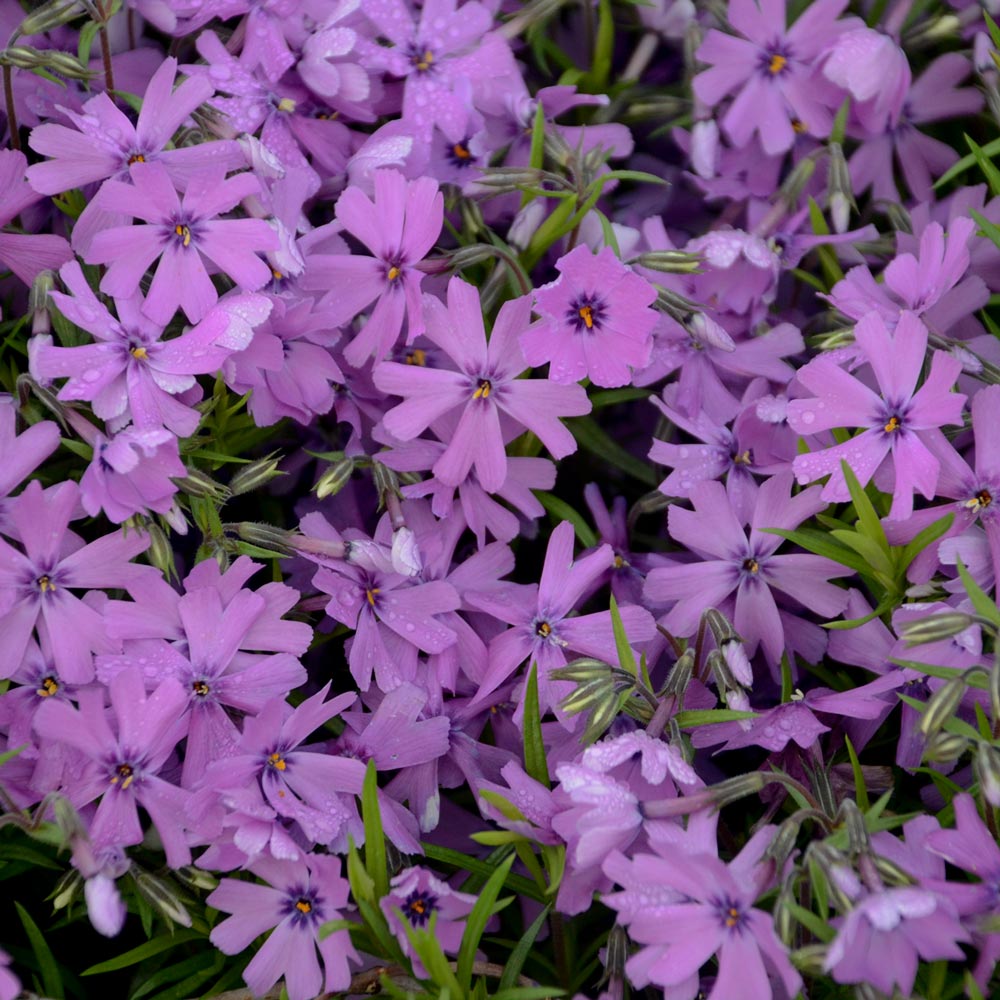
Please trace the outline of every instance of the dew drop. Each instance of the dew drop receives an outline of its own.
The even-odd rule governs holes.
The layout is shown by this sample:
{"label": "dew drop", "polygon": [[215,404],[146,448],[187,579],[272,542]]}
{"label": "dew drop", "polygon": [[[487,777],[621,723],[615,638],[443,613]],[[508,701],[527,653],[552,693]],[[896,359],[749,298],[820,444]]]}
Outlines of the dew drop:
{"label": "dew drop", "polygon": [[811,411],[803,411],[801,414],[801,419],[804,424],[812,424],[815,420],[815,413]]}

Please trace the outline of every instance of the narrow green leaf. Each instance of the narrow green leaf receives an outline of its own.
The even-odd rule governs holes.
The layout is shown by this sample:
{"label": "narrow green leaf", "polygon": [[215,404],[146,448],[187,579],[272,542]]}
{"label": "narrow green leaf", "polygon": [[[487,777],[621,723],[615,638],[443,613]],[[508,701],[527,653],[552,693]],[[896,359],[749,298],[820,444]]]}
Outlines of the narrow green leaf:
{"label": "narrow green leaf", "polygon": [[596,410],[613,405],[647,399],[651,396],[652,392],[646,388],[626,387],[596,391],[590,397],[592,409]]}
{"label": "narrow green leaf", "polygon": [[590,417],[575,417],[565,421],[580,447],[588,451],[641,482],[655,488],[660,480],[650,465],[634,456],[619,444]]}
{"label": "narrow green leaf", "polygon": [[[426,842],[421,842],[426,859],[448,865],[458,871],[472,873],[488,878],[495,869],[495,866],[465,853]],[[528,897],[543,904],[547,902],[544,893],[530,879],[512,872],[506,879],[506,886],[509,890]]]}
{"label": "narrow green leaf", "polygon": [[374,882],[367,872],[360,858],[359,852],[353,842],[353,838],[349,838],[349,845],[346,868],[352,895],[356,902],[371,901],[375,898],[375,889]]}
{"label": "narrow green leaf", "polygon": [[858,756],[849,737],[845,735],[845,743],[852,768],[855,783],[856,799],[859,808],[864,814],[868,811],[870,804],[866,785]]}
{"label": "narrow green leaf", "polygon": [[726,709],[707,709],[705,710],[689,710],[678,712],[674,718],[680,728],[694,728],[712,724],[739,721],[756,718],[758,713]]}
{"label": "narrow green leaf", "polygon": [[960,557],[957,561],[957,567],[964,587],[976,612],[995,626],[1000,628],[1000,610],[995,602],[982,590],[969,573]]}
{"label": "narrow green leaf", "polygon": [[194,975],[201,973],[206,981],[219,973],[225,961],[221,953],[208,949],[203,949],[196,955],[175,963],[171,962],[156,972],[146,976],[131,995],[128,1000],[138,1000],[172,983],[177,983],[182,980],[186,981]]}
{"label": "narrow green leaf", "polygon": [[46,996],[52,1000],[63,1000],[64,994],[61,974],[54,956],[44,936],[28,912],[20,903],[15,901],[15,905],[22,924],[28,937],[34,956],[39,966],[42,983]]}
{"label": "narrow green leaf", "polygon": [[2,766],[25,750],[28,744],[23,744],[0,754],[0,766]]}
{"label": "narrow green leaf", "polygon": [[570,505],[560,498],[546,491],[534,490],[534,494],[545,509],[556,521],[568,521],[573,524],[575,533],[581,545],[587,548],[595,547],[598,542],[597,536],[588,524],[584,517]]}
{"label": "narrow green leaf", "polygon": [[878,514],[867,494],[860,484],[853,470],[846,460],[841,460],[841,468],[858,518],[859,532],[873,540],[884,552],[888,553],[890,548]]}
{"label": "narrow green leaf", "polygon": [[481,891],[473,908],[466,919],[466,924],[458,954],[456,976],[460,986],[468,994],[472,981],[472,970],[477,950],[488,922],[494,912],[494,908],[507,875],[514,861],[514,855],[510,855],[495,871]]}
{"label": "narrow green leaf", "polygon": [[612,594],[610,598],[610,613],[612,621],[614,638],[619,665],[622,669],[629,671],[633,676],[638,677],[637,665],[634,653],[629,643],[615,598]]}
{"label": "narrow green leaf", "polygon": [[491,1000],[544,1000],[565,995],[566,991],[552,987],[538,986],[540,987],[516,987],[494,993]]}
{"label": "narrow green leaf", "polygon": [[532,842],[525,835],[513,831],[501,830],[494,830],[490,831],[481,831],[470,834],[470,839],[485,846],[494,847],[510,844],[518,845]]}
{"label": "narrow green leaf", "polygon": [[794,530],[775,528],[764,528],[764,532],[778,535],[815,554],[829,558],[862,574],[869,572],[870,568],[864,559],[852,550],[831,540],[829,532],[801,528]]}
{"label": "narrow green leaf", "polygon": [[828,942],[832,940],[836,932],[829,924],[810,911],[790,900],[785,900],[783,904],[801,925],[805,926],[819,941]]}
{"label": "narrow green leaf", "polygon": [[873,611],[866,615],[861,617],[852,619],[823,623],[821,627],[831,630],[851,630],[859,627],[873,620],[896,606],[896,600],[887,598],[878,605]]}
{"label": "narrow green leaf", "polygon": [[988,238],[998,247],[1000,247],[1000,228],[995,224],[976,211],[970,209],[970,214],[980,227],[984,235]]}
{"label": "narrow green leaf", "polygon": [[1000,195],[1000,171],[992,160],[972,138],[966,134],[964,139],[978,165],[984,174],[993,196]]}
{"label": "narrow green leaf", "polygon": [[[544,164],[544,151],[545,121],[543,104],[540,100],[536,106],[536,110],[533,123],[529,159],[530,169],[541,170]],[[532,196],[527,192],[522,192],[521,204],[522,208],[532,200]]]}
{"label": "narrow green leaf", "polygon": [[462,989],[443,951],[436,934],[437,912],[432,913],[430,922],[427,928],[415,928],[399,909],[395,908],[399,921],[428,974],[428,978],[440,988],[439,1000],[444,997],[446,990],[458,1000],[466,995]]}
{"label": "narrow green leaf", "polygon": [[374,760],[369,760],[364,781],[362,796],[363,819],[365,834],[365,866],[367,873],[372,880],[376,899],[380,899],[388,893],[389,885],[386,851],[378,797],[377,771]]}
{"label": "narrow green leaf", "polygon": [[[950,168],[934,183],[933,188],[938,189],[976,165],[976,158],[970,154],[961,159]],[[1000,153],[1000,138],[993,140],[981,148],[984,155],[991,157]]]}
{"label": "narrow green leaf", "polygon": [[504,969],[498,984],[498,993],[514,987],[535,941],[551,910],[551,902],[541,911],[519,940],[504,964]]}
{"label": "narrow green leaf", "polygon": [[523,749],[526,773],[547,788],[551,787],[542,732],[538,698],[537,671],[537,662],[533,662],[526,683],[524,696],[523,733]]}
{"label": "narrow green leaf", "polygon": [[183,943],[198,939],[204,940],[204,936],[196,932],[188,930],[182,930],[170,935],[161,935],[116,957],[90,967],[81,972],[82,976],[96,975],[115,971],[132,966],[146,959],[172,949]]}
{"label": "narrow green leaf", "polygon": [[894,577],[894,565],[888,553],[873,539],[856,531],[834,530],[829,533],[833,538],[854,550],[864,559],[870,568],[890,578]]}
{"label": "narrow green leaf", "polygon": [[950,528],[954,520],[954,514],[949,513],[920,531],[908,544],[904,546],[900,557],[902,570],[906,570],[918,554],[944,535]]}

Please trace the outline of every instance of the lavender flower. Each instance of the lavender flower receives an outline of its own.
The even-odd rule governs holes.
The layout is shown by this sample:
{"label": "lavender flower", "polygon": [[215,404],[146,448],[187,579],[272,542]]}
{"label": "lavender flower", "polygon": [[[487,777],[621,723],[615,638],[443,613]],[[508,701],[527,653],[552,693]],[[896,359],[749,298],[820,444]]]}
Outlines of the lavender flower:
{"label": "lavender flower", "polygon": [[349,885],[342,875],[340,858],[310,853],[301,863],[261,858],[249,866],[250,871],[270,884],[264,885],[226,878],[207,899],[208,905],[230,914],[211,931],[210,941],[225,954],[239,954],[261,934],[275,928],[242,973],[247,984],[256,995],[264,995],[283,975],[290,1000],[309,1000],[321,993],[345,991],[351,982],[350,962],[360,962],[346,930],[338,930],[321,939],[318,932],[324,923],[341,918],[349,900]]}

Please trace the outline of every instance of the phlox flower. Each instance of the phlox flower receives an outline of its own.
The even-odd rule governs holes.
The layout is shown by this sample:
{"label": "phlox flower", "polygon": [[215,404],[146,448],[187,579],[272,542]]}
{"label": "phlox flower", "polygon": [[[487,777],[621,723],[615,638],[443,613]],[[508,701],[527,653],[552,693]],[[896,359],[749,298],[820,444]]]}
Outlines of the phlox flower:
{"label": "phlox flower", "polygon": [[134,295],[146,271],[158,261],[142,311],[153,321],[166,325],[180,307],[192,324],[202,320],[219,299],[206,267],[206,259],[227,275],[245,291],[255,291],[272,279],[271,269],[256,252],[280,249],[277,234],[263,219],[217,219],[219,214],[233,209],[241,200],[260,191],[258,179],[248,172],[226,178],[224,167],[205,168],[190,179],[182,201],[162,164],[138,162],[129,167],[133,184],[109,179],[100,190],[96,200],[101,207],[141,220],[145,225],[118,226],[103,230],[95,236],[84,257],[87,262],[108,264],[100,290],[119,299]]}
{"label": "phlox flower", "polygon": [[346,231],[356,238],[375,255],[315,254],[301,283],[304,290],[334,290],[322,303],[332,325],[342,325],[375,302],[375,306],[359,332],[344,349],[344,358],[358,368],[373,355],[380,362],[397,342],[406,314],[408,343],[425,331],[420,290],[424,275],[416,266],[427,254],[439,237],[443,220],[443,197],[435,180],[426,176],[409,182],[398,171],[382,169],[374,172],[375,203],[358,187],[351,186],[338,198],[336,216]]}
{"label": "phlox flower", "polygon": [[478,899],[475,895],[456,891],[426,868],[417,866],[405,869],[392,878],[390,892],[378,902],[404,954],[410,959],[416,976],[429,979],[429,974],[423,964],[414,952],[402,920],[407,921],[413,928],[426,929],[432,926],[435,938],[446,954],[457,955],[465,929],[465,920]]}
{"label": "phlox flower", "polygon": [[652,332],[658,318],[651,306],[656,298],[656,288],[621,262],[610,247],[604,247],[595,256],[586,245],[581,245],[561,258],[556,265],[560,278],[535,290],[534,307],[542,318],[521,335],[520,344],[527,362],[534,367],[550,362],[550,378],[557,383],[577,382],[587,376],[597,386],[614,387],[630,384],[633,370],[641,370],[648,363],[652,346]]}
{"label": "phlox flower", "polygon": [[12,529],[6,518],[9,495],[59,446],[60,436],[58,425],[51,421],[42,421],[27,428],[20,434],[16,434],[17,407],[13,397],[0,393],[0,453],[3,457],[3,462],[0,466],[0,533],[10,537]]}
{"label": "phlox flower", "polygon": [[501,489],[509,474],[504,442],[528,428],[536,434],[557,459],[576,451],[576,442],[559,418],[586,414],[591,408],[584,391],[578,386],[519,377],[527,367],[517,342],[518,335],[529,325],[530,301],[527,296],[503,304],[487,344],[478,290],[456,277],[448,284],[448,309],[437,300],[426,296],[427,338],[441,348],[459,370],[412,366],[389,361],[378,365],[373,374],[375,386],[385,392],[404,397],[404,401],[386,412],[384,427],[395,437],[408,441],[449,413],[459,418],[451,434],[441,436],[447,445],[431,471],[447,486],[456,487],[463,483],[474,465],[479,484],[490,494]]}
{"label": "phlox flower", "polygon": [[344,992],[351,982],[350,962],[360,962],[346,930],[338,930],[322,938],[318,933],[325,922],[341,919],[349,901],[349,884],[342,874],[342,860],[336,856],[309,854],[301,861],[258,858],[247,869],[265,881],[267,885],[225,878],[207,899],[208,905],[230,915],[213,928],[209,939],[224,954],[235,955],[247,948],[260,934],[274,930],[243,971],[243,978],[255,995],[262,996],[283,976],[290,1000],[309,1000],[324,992]]}
{"label": "phlox flower", "polygon": [[146,691],[144,679],[139,670],[125,670],[112,680],[108,690],[116,726],[113,730],[104,707],[105,689],[90,686],[78,691],[79,711],[60,699],[48,699],[35,715],[35,730],[45,739],[70,745],[88,760],[88,772],[64,791],[75,805],[81,806],[101,797],[90,826],[90,839],[98,846],[128,846],[140,843],[144,839],[137,808],[141,806],[149,815],[160,836],[169,866],[176,868],[190,863],[191,857],[185,834],[184,810],[188,793],[158,776],[183,734],[186,696],[180,685],[171,678],[164,679],[150,695]]}
{"label": "phlox flower", "polygon": [[721,483],[708,480],[691,489],[693,511],[672,505],[668,521],[671,537],[701,557],[695,562],[652,569],[647,576],[645,591],[647,599],[660,603],[676,601],[663,620],[664,627],[681,636],[693,636],[703,610],[712,607],[727,608],[729,598],[735,591],[733,622],[751,654],[761,645],[771,666],[776,666],[799,624],[793,619],[783,620],[772,590],[828,618],[838,615],[847,604],[847,592],[828,582],[833,577],[844,576],[852,572],[831,560],[811,554],[775,554],[783,539],[778,535],[765,532],[769,528],[793,529],[826,506],[817,487],[790,497],[791,473],[773,476],[760,487],[747,536]]}
{"label": "phlox flower", "polygon": [[10,958],[5,951],[0,950],[0,1000],[14,1000],[21,995],[21,985],[19,980],[10,969]]}
{"label": "phlox flower", "polygon": [[605,862],[605,871],[626,890],[603,895],[604,903],[617,911],[632,939],[644,947],[629,959],[626,968],[633,985],[640,988],[654,982],[678,1000],[693,1000],[699,989],[699,969],[713,956],[718,956],[718,973],[707,1000],[724,1000],[741,995],[761,1000],[794,998],[802,983],[775,931],[771,915],[753,906],[756,900],[773,883],[774,867],[762,858],[776,831],[772,826],[759,830],[728,865],[708,852],[684,850],[698,847],[681,837],[651,839],[655,853],[635,853],[629,858],[614,850]]}
{"label": "phlox flower", "polygon": [[4,644],[5,677],[18,668],[36,626],[51,650],[54,663],[67,682],[81,684],[93,678],[92,652],[117,652],[117,644],[107,636],[102,614],[70,592],[75,589],[127,587],[147,574],[158,572],[151,567],[131,564],[129,560],[150,546],[150,537],[141,531],[115,532],[85,545],[67,528],[79,502],[79,487],[70,480],[43,491],[40,483],[33,480],[7,509],[23,551],[0,539],[0,634]]}
{"label": "phlox flower", "polygon": [[869,313],[857,323],[854,338],[874,372],[881,396],[827,358],[818,357],[798,371],[798,379],[815,397],[792,400],[787,407],[789,425],[801,435],[810,435],[838,427],[861,427],[862,432],[845,443],[799,455],[792,466],[800,484],[831,474],[821,496],[829,502],[850,499],[840,462],[846,461],[863,487],[891,455],[895,477],[890,519],[904,519],[912,512],[914,490],[932,500],[941,466],[924,439],[943,425],[961,424],[965,394],[951,392],[962,366],[956,358],[936,350],[932,355],[929,375],[919,390],[916,385],[926,358],[928,330],[912,312],[902,312],[893,336],[877,313]]}
{"label": "phlox flower", "polygon": [[729,35],[715,29],[709,30],[695,57],[710,66],[692,80],[696,98],[713,108],[730,93],[736,96],[720,122],[725,132],[735,146],[745,147],[757,132],[765,153],[772,155],[788,151],[795,141],[796,128],[821,138],[828,133],[833,119],[828,105],[840,103],[835,90],[820,77],[817,64],[819,55],[850,22],[837,21],[848,0],[818,0],[810,5],[787,30],[785,0],[729,0],[729,22],[737,34]]}

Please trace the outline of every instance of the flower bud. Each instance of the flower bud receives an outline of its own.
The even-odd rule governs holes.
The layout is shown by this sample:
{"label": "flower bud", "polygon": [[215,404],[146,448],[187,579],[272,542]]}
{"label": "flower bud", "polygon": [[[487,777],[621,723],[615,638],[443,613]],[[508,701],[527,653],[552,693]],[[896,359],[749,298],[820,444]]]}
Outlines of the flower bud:
{"label": "flower bud", "polygon": [[184,883],[192,888],[205,891],[213,891],[218,885],[220,880],[208,872],[192,865],[188,865],[174,870],[174,875]]}
{"label": "flower bud", "polygon": [[18,29],[18,34],[28,36],[44,33],[69,22],[83,13],[83,6],[79,0],[48,0],[23,19]]}
{"label": "flower bud", "polygon": [[955,611],[929,615],[909,622],[902,627],[901,636],[908,647],[949,639],[961,633],[974,624],[973,618],[969,615]]}
{"label": "flower bud", "polygon": [[923,760],[933,763],[951,763],[959,759],[968,747],[968,740],[963,736],[940,731],[929,737],[923,752]]}
{"label": "flower bud", "polygon": [[695,174],[704,179],[711,179],[715,177],[718,169],[719,155],[719,130],[717,122],[712,118],[694,123],[691,129],[690,156],[692,168]]}
{"label": "flower bud", "polygon": [[39,60],[39,66],[50,70],[57,74],[73,79],[84,81],[91,79],[94,75],[90,70],[82,65],[76,57],[68,53],[57,50],[45,50],[45,56]]}
{"label": "flower bud", "polygon": [[229,530],[234,530],[240,539],[250,544],[287,556],[294,555],[296,551],[301,551],[301,543],[304,537],[269,524],[260,522],[241,522],[226,526]]}
{"label": "flower bud", "polygon": [[949,680],[935,692],[928,702],[927,707],[920,721],[920,730],[926,737],[938,732],[949,719],[953,718],[958,707],[966,691],[967,687],[964,675],[959,674]]}
{"label": "flower bud", "polygon": [[150,544],[145,554],[147,559],[151,565],[156,567],[168,579],[179,579],[175,563],[173,547],[161,526],[153,521],[146,525],[146,530],[150,538]]}
{"label": "flower bud", "polygon": [[695,664],[695,653],[693,648],[688,648],[675,662],[668,675],[661,696],[671,696],[680,697],[685,693],[691,681]]}
{"label": "flower bud", "polygon": [[391,559],[394,570],[401,575],[411,577],[415,576],[422,570],[422,563],[419,548],[414,533],[408,528],[404,526],[394,531],[391,553]]}
{"label": "flower bud", "polygon": [[232,495],[237,496],[256,490],[276,478],[287,474],[276,468],[281,460],[280,456],[274,454],[250,463],[239,468],[231,478],[229,486]]}
{"label": "flower bud", "polygon": [[856,208],[848,166],[840,142],[830,142],[828,146],[829,154],[827,189],[830,217],[833,230],[839,234],[846,232],[849,225],[851,208]]}
{"label": "flower bud", "polygon": [[320,477],[313,489],[319,499],[324,499],[329,496],[335,495],[340,492],[350,479],[355,469],[355,460],[350,457],[346,457],[328,467],[327,471]]}
{"label": "flower bud", "polygon": [[979,779],[982,794],[990,805],[994,807],[1000,807],[1000,753],[996,748],[985,742],[980,742],[977,746],[975,761],[975,771]]}
{"label": "flower bud", "polygon": [[72,903],[78,895],[83,885],[83,877],[76,869],[70,868],[60,877],[51,896],[54,910],[63,909]]}
{"label": "flower bud", "polygon": [[692,254],[677,250],[668,250],[664,251],[652,251],[644,253],[629,261],[629,264],[640,266],[663,273],[690,274],[698,272],[701,266],[702,260],[698,255]]}
{"label": "flower bud", "polygon": [[901,886],[912,885],[916,881],[914,877],[904,869],[888,858],[880,855],[872,855],[876,870],[885,884],[892,886]]}
{"label": "flower bud", "polygon": [[460,247],[448,255],[448,268],[458,272],[464,269],[492,259],[496,257],[496,252],[494,248],[486,244],[476,243],[466,246]]}
{"label": "flower bud", "polygon": [[552,679],[570,681],[574,683],[581,683],[598,678],[610,679],[612,675],[612,667],[608,664],[594,658],[580,658],[572,661],[564,667],[554,669],[548,674]]}
{"label": "flower bud", "polygon": [[387,495],[392,494],[399,496],[399,484],[398,479],[394,471],[379,461],[372,459],[371,465],[375,487],[379,497],[380,505],[385,506]]}
{"label": "flower bud", "polygon": [[826,974],[825,964],[828,946],[824,944],[809,944],[792,952],[789,957],[794,967],[810,979],[822,977]]}
{"label": "flower bud", "polygon": [[168,920],[186,927],[191,927],[191,918],[173,887],[166,881],[134,866],[131,873],[137,889],[146,900]]}
{"label": "flower bud", "polygon": [[869,850],[870,846],[869,836],[864,817],[854,800],[849,798],[841,801],[837,814],[838,818],[846,828],[848,837],[848,849],[851,854],[855,854]]}
{"label": "flower bud", "polygon": [[759,794],[768,783],[768,776],[762,772],[756,771],[728,779],[707,789],[714,806],[720,810],[724,807],[745,797]]}
{"label": "flower bud", "polygon": [[198,468],[189,468],[186,475],[173,480],[180,490],[192,498],[209,500],[218,503],[227,501],[231,494],[229,489]]}
{"label": "flower bud", "polygon": [[763,858],[773,860],[779,873],[795,849],[802,822],[798,817],[792,816],[785,820],[778,828],[771,842],[765,850]]}

